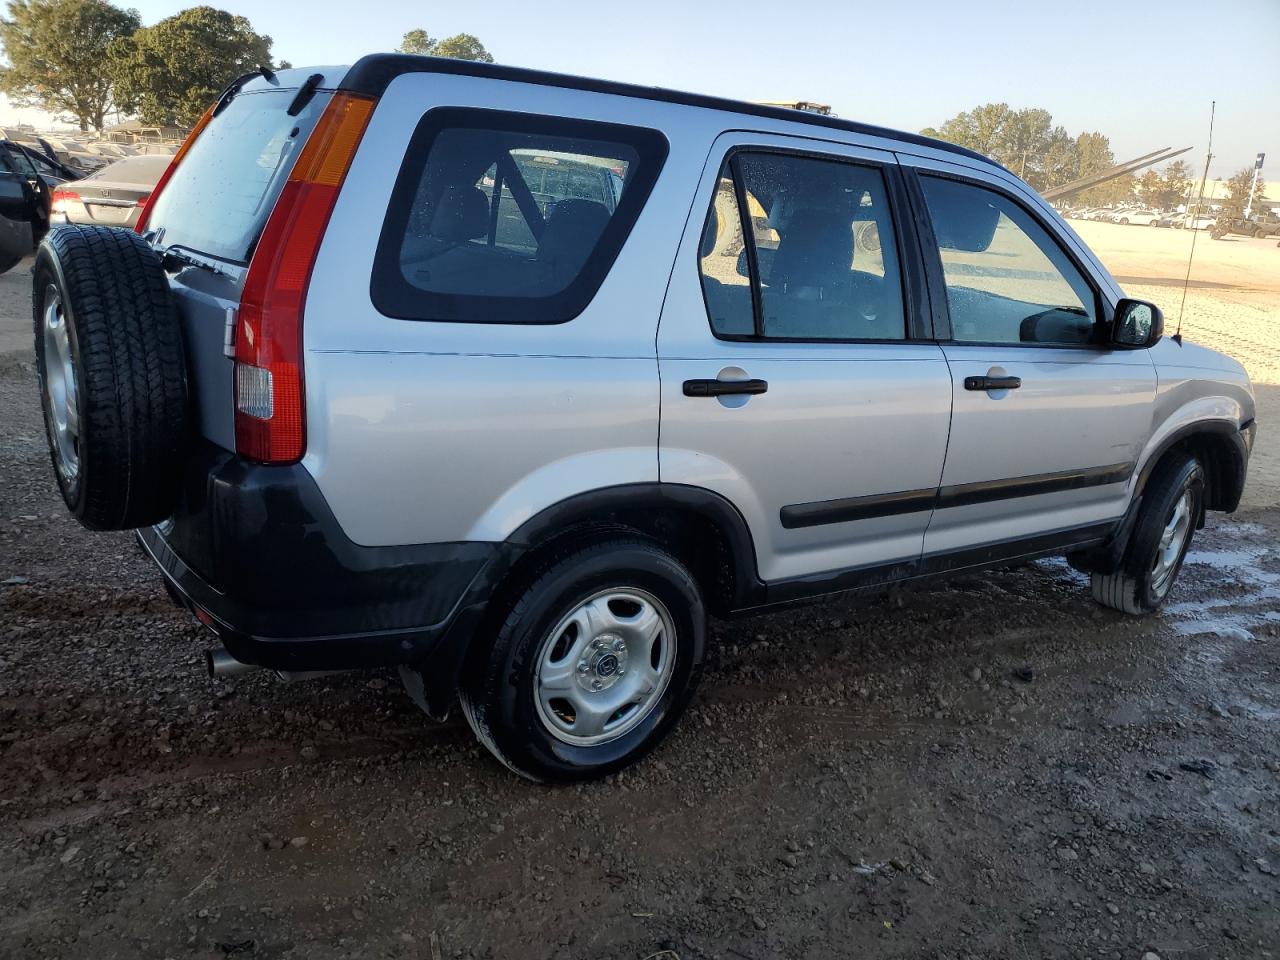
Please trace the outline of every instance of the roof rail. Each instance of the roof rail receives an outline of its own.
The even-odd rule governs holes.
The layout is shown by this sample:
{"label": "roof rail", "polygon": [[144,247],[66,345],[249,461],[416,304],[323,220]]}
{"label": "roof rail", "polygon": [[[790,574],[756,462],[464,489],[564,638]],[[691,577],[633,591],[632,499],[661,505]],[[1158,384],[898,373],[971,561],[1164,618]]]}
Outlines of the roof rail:
{"label": "roof rail", "polygon": [[823,127],[910,143],[975,159],[1002,169],[998,163],[973,150],[925,136],[799,110],[646,86],[595,79],[525,68],[455,59],[403,54],[372,54],[362,58],[350,68],[337,89],[379,97],[395,77],[409,73],[433,73],[479,77],[550,86],[657,101]]}

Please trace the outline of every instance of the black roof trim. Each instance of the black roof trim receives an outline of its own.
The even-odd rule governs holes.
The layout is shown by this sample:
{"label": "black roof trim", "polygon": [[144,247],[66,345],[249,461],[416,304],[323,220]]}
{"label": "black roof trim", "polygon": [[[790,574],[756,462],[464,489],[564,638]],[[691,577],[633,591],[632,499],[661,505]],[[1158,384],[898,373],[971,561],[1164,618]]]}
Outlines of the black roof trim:
{"label": "black roof trim", "polygon": [[470,76],[559,87],[670,103],[824,127],[904,142],[965,156],[1001,169],[999,164],[976,151],[924,136],[842,119],[730,99],[524,68],[437,57],[397,54],[372,54],[362,58],[351,67],[339,86],[340,90],[380,97],[394,78],[407,73],[435,73]]}

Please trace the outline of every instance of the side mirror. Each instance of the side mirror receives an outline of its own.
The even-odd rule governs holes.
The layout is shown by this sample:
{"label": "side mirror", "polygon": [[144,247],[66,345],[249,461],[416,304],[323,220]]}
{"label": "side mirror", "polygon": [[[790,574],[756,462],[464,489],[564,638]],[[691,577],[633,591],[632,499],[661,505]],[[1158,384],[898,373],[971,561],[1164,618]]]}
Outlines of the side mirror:
{"label": "side mirror", "polygon": [[1110,340],[1113,347],[1124,349],[1139,349],[1153,347],[1163,336],[1164,323],[1162,311],[1156,306],[1149,302],[1125,298],[1117,304]]}

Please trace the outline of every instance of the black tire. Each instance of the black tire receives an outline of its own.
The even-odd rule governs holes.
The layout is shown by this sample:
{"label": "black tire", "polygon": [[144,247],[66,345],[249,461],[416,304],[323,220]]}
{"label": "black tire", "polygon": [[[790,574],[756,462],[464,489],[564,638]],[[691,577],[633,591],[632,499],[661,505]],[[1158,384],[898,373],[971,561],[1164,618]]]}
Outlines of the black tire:
{"label": "black tire", "polygon": [[[671,731],[690,700],[702,672],[705,644],[706,614],[696,582],[684,566],[655,542],[639,537],[616,535],[599,542],[565,548],[537,567],[495,612],[496,633],[486,647],[476,649],[465,670],[459,692],[464,714],[480,741],[511,770],[534,781],[570,782],[608,775],[642,758]],[[568,743],[555,735],[540,715],[534,687],[537,665],[553,630],[570,611],[603,590],[636,588],[660,600],[670,615],[675,637],[671,644],[674,660],[668,681],[637,725],[615,738],[587,746]]]}
{"label": "black tire", "polygon": [[[1203,510],[1204,496],[1204,471],[1199,462],[1190,455],[1180,454],[1163,463],[1148,485],[1120,565],[1113,574],[1092,574],[1092,591],[1094,599],[1102,605],[1133,615],[1143,615],[1156,611],[1168,596],[1178,576]],[[1163,583],[1156,583],[1156,569],[1161,549],[1162,537],[1185,493],[1189,498],[1186,534]]]}
{"label": "black tire", "polygon": [[[171,515],[178,493],[188,427],[187,377],[180,323],[159,256],[139,237],[126,229],[62,225],[52,228],[38,248],[33,269],[33,314],[38,376],[50,453],[64,501],[83,526],[98,530],[130,529],[156,523]],[[59,433],[49,384],[51,372],[56,382],[75,383],[61,408],[78,414],[78,428],[74,441]],[[71,367],[50,368],[59,359],[47,357],[46,330],[62,325]],[[45,317],[51,305],[58,316],[48,325]]]}
{"label": "black tire", "polygon": [[1128,225],[1130,221],[1129,220],[1128,218],[1121,218],[1118,222],[1122,225]]}

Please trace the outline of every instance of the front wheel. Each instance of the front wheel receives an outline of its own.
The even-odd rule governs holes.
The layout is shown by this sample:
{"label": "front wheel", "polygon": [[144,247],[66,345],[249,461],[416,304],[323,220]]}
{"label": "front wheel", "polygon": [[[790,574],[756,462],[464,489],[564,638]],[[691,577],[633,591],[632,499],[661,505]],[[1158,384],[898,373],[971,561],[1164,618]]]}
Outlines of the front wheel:
{"label": "front wheel", "polygon": [[492,642],[470,660],[459,693],[464,713],[480,741],[514,772],[537,781],[571,781],[603,776],[640,759],[672,729],[690,699],[702,669],[705,640],[705,612],[697,584],[686,568],[657,543],[638,537],[617,537],[558,553],[529,575],[503,609]]}
{"label": "front wheel", "polygon": [[1120,566],[1113,574],[1092,574],[1093,598],[1102,605],[1134,615],[1154,612],[1166,599],[1180,571],[1202,513],[1204,496],[1204,472],[1198,461],[1190,455],[1183,455],[1166,462],[1148,486]]}

